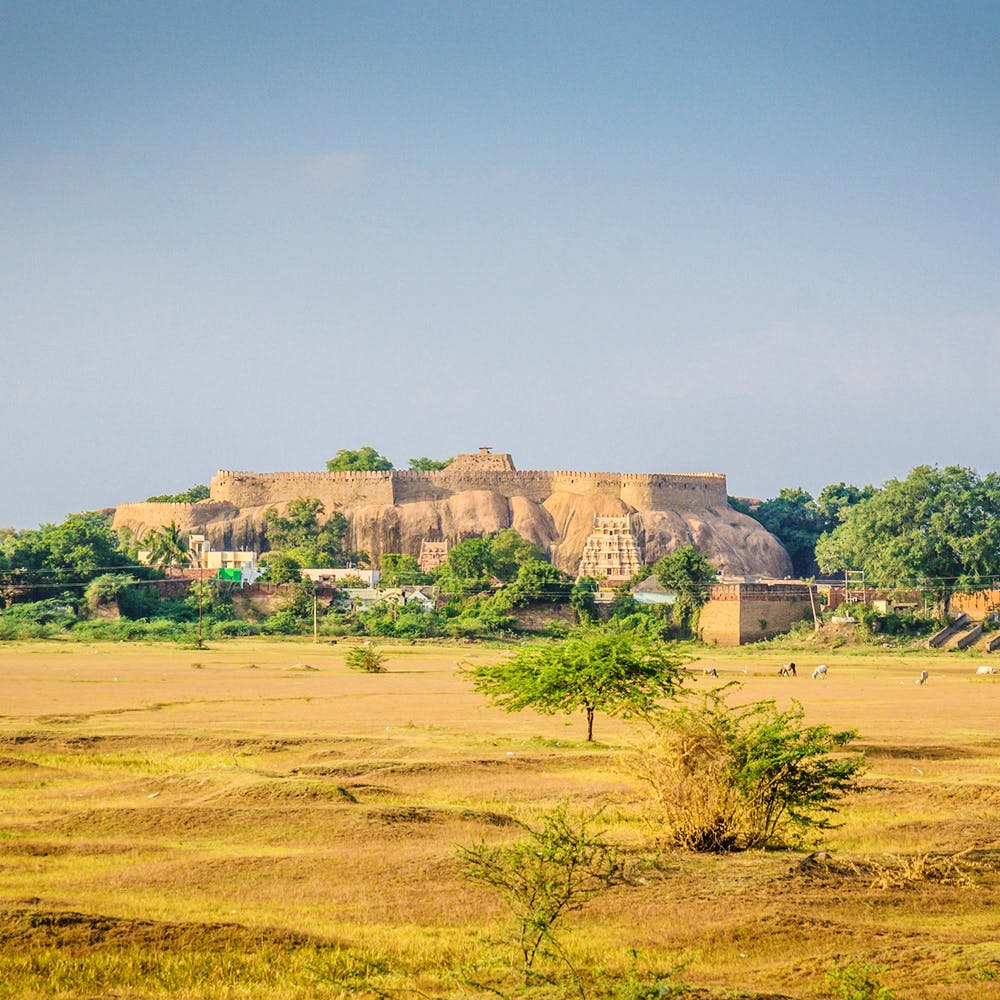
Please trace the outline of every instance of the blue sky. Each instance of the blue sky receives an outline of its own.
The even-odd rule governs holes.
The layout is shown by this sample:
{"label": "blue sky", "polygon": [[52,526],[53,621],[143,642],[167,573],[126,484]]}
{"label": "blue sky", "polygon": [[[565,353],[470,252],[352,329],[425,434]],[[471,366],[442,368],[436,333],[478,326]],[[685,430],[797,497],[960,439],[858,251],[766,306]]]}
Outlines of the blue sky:
{"label": "blue sky", "polygon": [[22,3],[0,2],[0,422],[0,525],[25,526],[206,481],[217,468],[318,469],[337,449],[371,443],[398,463],[490,446],[512,452],[519,468],[726,472],[731,493],[772,497],[783,486],[881,482],[923,462],[1000,469],[996,408],[1000,367],[999,4],[425,3]]}

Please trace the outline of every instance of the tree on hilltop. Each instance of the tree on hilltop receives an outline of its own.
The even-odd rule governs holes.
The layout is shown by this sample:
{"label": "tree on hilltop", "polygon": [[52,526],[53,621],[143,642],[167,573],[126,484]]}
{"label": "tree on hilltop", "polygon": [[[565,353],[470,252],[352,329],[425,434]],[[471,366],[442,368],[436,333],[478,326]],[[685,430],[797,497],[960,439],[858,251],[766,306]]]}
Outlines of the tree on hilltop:
{"label": "tree on hilltop", "polygon": [[409,469],[416,471],[439,471],[445,468],[453,462],[454,458],[449,458],[442,460],[436,460],[431,458],[425,457],[413,458],[409,459]]}
{"label": "tree on hilltop", "polygon": [[169,503],[194,503],[210,498],[210,489],[207,485],[199,484],[189,488],[188,490],[174,494],[167,494],[152,496],[148,497],[146,502]]}
{"label": "tree on hilltop", "polygon": [[378,453],[374,447],[367,445],[357,450],[341,449],[326,464],[327,470],[331,472],[352,471],[387,471],[393,469],[393,463],[384,456]]}

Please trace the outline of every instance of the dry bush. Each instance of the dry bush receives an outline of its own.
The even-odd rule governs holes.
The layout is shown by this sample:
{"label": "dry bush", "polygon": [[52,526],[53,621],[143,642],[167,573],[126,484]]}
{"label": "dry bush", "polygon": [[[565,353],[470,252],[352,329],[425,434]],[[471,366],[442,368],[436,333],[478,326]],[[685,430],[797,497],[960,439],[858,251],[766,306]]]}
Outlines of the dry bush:
{"label": "dry bush", "polygon": [[790,709],[779,710],[771,700],[730,707],[724,689],[704,695],[699,703],[678,707],[661,719],[651,719],[648,738],[631,760],[633,773],[644,782],[655,806],[655,820],[664,824],[670,843],[697,851],[727,851],[765,846],[786,839],[797,839],[809,831],[829,828],[838,800],[856,788],[865,764],[864,757],[835,754],[855,735],[853,731],[835,732],[826,726],[804,726],[802,707],[795,702]]}
{"label": "dry bush", "polygon": [[944,885],[970,886],[974,884],[967,871],[954,857],[933,857],[927,854],[908,856],[892,856],[883,860],[857,863],[853,866],[858,873],[867,877],[872,888],[884,890],[903,888],[921,883],[932,882]]}

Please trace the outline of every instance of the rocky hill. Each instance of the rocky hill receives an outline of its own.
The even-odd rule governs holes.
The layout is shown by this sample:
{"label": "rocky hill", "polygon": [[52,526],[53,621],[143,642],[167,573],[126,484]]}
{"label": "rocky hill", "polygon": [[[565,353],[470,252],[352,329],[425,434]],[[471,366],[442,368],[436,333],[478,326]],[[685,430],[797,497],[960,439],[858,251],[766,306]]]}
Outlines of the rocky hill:
{"label": "rocky hill", "polygon": [[116,508],[114,524],[141,536],[151,529],[174,521],[188,531],[204,533],[215,548],[267,548],[263,512],[272,505],[280,512],[296,497],[319,497],[328,516],[338,510],[349,520],[350,547],[378,556],[388,552],[418,554],[423,539],[458,541],[511,527],[549,553],[554,565],[575,575],[586,540],[594,529],[594,517],[632,514],[637,546],[647,564],[680,546],[692,544],[727,575],[785,577],[792,571],[785,549],[758,522],[729,508],[724,475],[631,474],[516,471],[509,455],[482,451],[461,457],[441,472],[297,473],[220,473],[212,479],[210,499],[192,504],[158,503],[123,504]]}

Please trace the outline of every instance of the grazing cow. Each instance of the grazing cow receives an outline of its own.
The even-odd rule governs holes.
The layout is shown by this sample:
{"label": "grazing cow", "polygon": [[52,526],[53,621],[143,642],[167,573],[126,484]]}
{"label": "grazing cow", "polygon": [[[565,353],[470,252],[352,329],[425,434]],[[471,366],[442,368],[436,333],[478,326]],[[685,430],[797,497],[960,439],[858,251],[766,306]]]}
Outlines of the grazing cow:
{"label": "grazing cow", "polygon": [[922,670],[920,677],[916,681],[916,685],[921,685],[925,684],[929,676],[929,672],[926,670]]}
{"label": "grazing cow", "polygon": [[987,665],[982,665],[977,667],[976,674],[979,675],[991,675],[996,673],[997,671],[995,667]]}
{"label": "grazing cow", "polygon": [[825,664],[821,664],[816,667],[812,673],[812,679],[826,679],[828,671],[828,666]]}
{"label": "grazing cow", "polygon": [[778,672],[779,676],[796,676],[796,667],[794,662],[789,662],[781,666]]}

